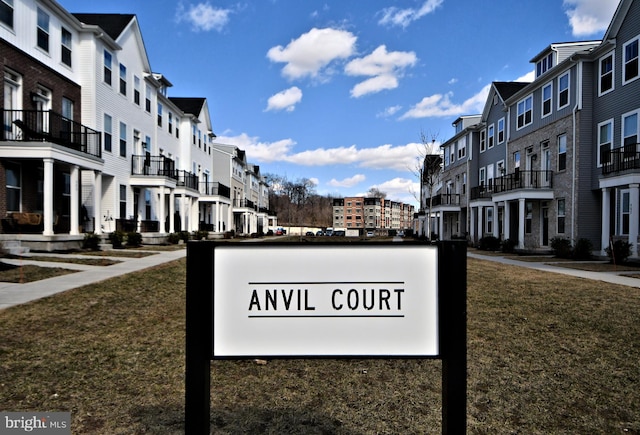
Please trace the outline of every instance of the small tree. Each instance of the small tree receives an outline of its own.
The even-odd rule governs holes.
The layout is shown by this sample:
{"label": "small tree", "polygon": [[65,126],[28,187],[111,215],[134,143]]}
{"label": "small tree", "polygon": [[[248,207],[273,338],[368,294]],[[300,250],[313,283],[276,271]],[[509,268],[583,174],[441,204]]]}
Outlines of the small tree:
{"label": "small tree", "polygon": [[[418,161],[415,168],[410,169],[418,177],[420,184],[420,190],[418,199],[421,212],[427,207],[427,215],[426,224],[429,238],[430,236],[431,222],[430,222],[433,203],[433,194],[440,180],[440,176],[442,172],[442,166],[443,160],[439,148],[436,144],[436,139],[437,135],[432,135],[430,141],[425,134],[422,130],[420,136],[421,146],[419,150]],[[425,198],[426,194],[429,197]]]}

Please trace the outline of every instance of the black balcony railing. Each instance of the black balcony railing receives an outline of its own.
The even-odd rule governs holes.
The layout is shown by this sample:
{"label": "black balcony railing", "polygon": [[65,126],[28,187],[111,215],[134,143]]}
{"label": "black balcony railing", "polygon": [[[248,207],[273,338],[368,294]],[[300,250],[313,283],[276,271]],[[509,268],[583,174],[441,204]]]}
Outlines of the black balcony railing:
{"label": "black balcony railing", "polygon": [[229,187],[218,182],[201,182],[200,185],[199,190],[202,195],[217,196],[221,196],[226,198],[230,198],[230,189]]}
{"label": "black balcony railing", "polygon": [[182,170],[178,170],[177,173],[178,186],[184,187],[195,190],[198,190],[199,181],[198,176],[190,172]]}
{"label": "black balcony railing", "polygon": [[1,141],[29,141],[50,142],[97,157],[101,157],[101,133],[69,119],[52,111],[22,110],[12,110],[0,109],[0,114],[3,124],[3,128],[0,137]]}
{"label": "black balcony railing", "polygon": [[602,171],[603,175],[635,169],[640,169],[640,153],[638,150],[640,144],[629,144],[631,145],[626,145],[622,148],[615,148],[617,149],[603,151],[601,155]]}
{"label": "black balcony railing", "polygon": [[489,183],[471,188],[471,199],[491,198],[493,194],[522,189],[548,189],[552,188],[553,171],[530,170],[526,171],[518,171],[490,180]]}
{"label": "black balcony railing", "polygon": [[234,207],[241,208],[250,208],[256,210],[257,210],[257,208],[254,202],[250,200],[246,199],[237,199],[235,200],[234,201]]}
{"label": "black balcony railing", "polygon": [[459,194],[441,194],[433,197],[432,198],[431,206],[450,205],[460,205],[460,201],[461,195]]}
{"label": "black balcony railing", "polygon": [[175,168],[175,162],[171,159],[164,156],[152,156],[149,154],[144,155],[132,155],[132,161],[131,174],[138,176],[162,176],[178,180],[178,172]]}

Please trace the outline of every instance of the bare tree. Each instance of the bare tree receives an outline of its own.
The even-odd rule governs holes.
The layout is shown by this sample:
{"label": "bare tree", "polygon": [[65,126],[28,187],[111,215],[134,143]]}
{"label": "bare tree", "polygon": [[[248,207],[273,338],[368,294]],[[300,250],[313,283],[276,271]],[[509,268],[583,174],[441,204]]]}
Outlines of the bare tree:
{"label": "bare tree", "polygon": [[377,188],[375,187],[371,187],[368,191],[366,195],[369,198],[386,198],[387,194],[386,193],[381,191]]}
{"label": "bare tree", "polygon": [[[438,145],[436,145],[437,134],[430,134],[430,140],[422,130],[420,133],[420,143],[415,168],[411,168],[412,173],[419,179],[420,190],[418,199],[420,206],[420,211],[424,211],[425,205],[427,209],[426,218],[426,227],[430,232],[431,224],[431,218],[433,203],[433,197],[434,191],[439,183],[442,170],[442,156]],[[416,193],[412,192],[415,198]],[[432,236],[429,232],[428,237]]]}

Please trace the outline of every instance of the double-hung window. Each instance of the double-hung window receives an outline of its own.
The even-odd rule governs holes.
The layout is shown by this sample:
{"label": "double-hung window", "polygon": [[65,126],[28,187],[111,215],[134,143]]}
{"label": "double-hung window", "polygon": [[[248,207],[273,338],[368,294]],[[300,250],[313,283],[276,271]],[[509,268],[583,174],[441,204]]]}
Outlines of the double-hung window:
{"label": "double-hung window", "polygon": [[112,152],[112,118],[109,114],[104,114],[103,132],[104,138],[104,150],[108,152]]}
{"label": "double-hung window", "polygon": [[140,104],[140,78],[134,75],[134,103],[139,106]]}
{"label": "double-hung window", "polygon": [[569,72],[568,72],[559,77],[558,82],[558,109],[561,109],[565,107],[569,104],[569,89],[570,83]]}
{"label": "double-hung window", "polygon": [[635,158],[637,153],[638,135],[639,128],[638,125],[638,111],[630,114],[623,116],[623,140],[624,152],[625,158]]}
{"label": "double-hung window", "polygon": [[121,122],[120,123],[120,133],[119,152],[120,156],[125,157],[126,157],[127,149],[127,127],[125,123]]}
{"label": "double-hung window", "polygon": [[39,7],[37,10],[37,46],[43,50],[49,53],[49,22],[50,18],[48,14],[41,9]]}
{"label": "double-hung window", "polygon": [[127,95],[127,72],[126,68],[123,64],[119,64],[119,93],[125,96]]}
{"label": "double-hung window", "polygon": [[103,80],[105,84],[111,85],[112,83],[112,54],[109,52],[105,50],[104,53],[103,60]]}
{"label": "double-hung window", "polygon": [[542,117],[550,115],[552,110],[552,104],[553,86],[551,82],[542,88]]}
{"label": "double-hung window", "polygon": [[14,22],[14,5],[13,0],[0,0],[0,23],[4,24],[10,28],[13,28]]}
{"label": "double-hung window", "polygon": [[495,128],[494,124],[491,124],[488,128],[488,147],[489,149],[493,148],[493,147],[495,143]]}
{"label": "double-hung window", "polygon": [[61,59],[62,63],[70,67],[72,66],[72,36],[71,32],[64,28],[61,28]]}
{"label": "double-hung window", "polygon": [[614,54],[612,53],[600,59],[599,66],[599,95],[607,93],[614,89]]}
{"label": "double-hung window", "polygon": [[638,46],[640,39],[640,37],[636,37],[634,40],[627,42],[624,46],[623,51],[624,55],[623,64],[623,84],[627,83],[638,78],[639,74],[638,64],[639,60],[638,59],[639,53]]}
{"label": "double-hung window", "polygon": [[517,103],[517,129],[520,129],[532,123],[532,115],[533,99],[532,95],[530,95]]}
{"label": "double-hung window", "polygon": [[502,118],[498,120],[497,127],[497,143],[500,144],[504,142],[505,138],[505,118]]}
{"label": "double-hung window", "polygon": [[567,169],[567,138],[565,134],[561,134],[563,135],[558,136],[558,170],[561,171]]}
{"label": "double-hung window", "polygon": [[599,150],[598,157],[598,166],[605,164],[611,163],[611,157],[610,150],[612,149],[613,129],[613,120],[609,120],[599,124],[598,129],[598,146]]}
{"label": "double-hung window", "polygon": [[484,152],[486,149],[486,130],[482,130],[480,133],[480,152]]}
{"label": "double-hung window", "polygon": [[162,127],[163,108],[162,104],[158,102],[157,107],[157,125],[158,127]]}
{"label": "double-hung window", "polygon": [[566,210],[565,212],[566,204],[565,199],[558,199],[557,202],[557,232],[560,233],[564,233],[565,231],[565,222]]}
{"label": "double-hung window", "polygon": [[7,162],[5,165],[6,193],[6,202],[7,211],[12,212],[17,212],[21,211],[21,167],[16,164]]}

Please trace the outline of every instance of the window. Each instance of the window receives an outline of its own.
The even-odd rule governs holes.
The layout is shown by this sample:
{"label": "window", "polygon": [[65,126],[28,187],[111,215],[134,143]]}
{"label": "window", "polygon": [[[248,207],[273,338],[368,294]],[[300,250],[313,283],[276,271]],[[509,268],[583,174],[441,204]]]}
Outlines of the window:
{"label": "window", "polygon": [[450,152],[450,162],[452,165],[455,161],[455,152],[456,154],[455,144],[454,144],[449,148]]}
{"label": "window", "polygon": [[491,124],[488,129],[488,147],[489,149],[493,147],[494,146],[495,136],[495,128],[494,124]]}
{"label": "window", "polygon": [[5,163],[6,190],[7,210],[9,212],[17,212],[21,211],[21,169],[19,165],[11,163]]}
{"label": "window", "polygon": [[13,18],[14,9],[13,0],[0,0],[0,22],[11,28],[13,28],[14,19]]}
{"label": "window", "polygon": [[614,74],[613,67],[614,69],[614,54],[612,53],[605,57],[600,60],[599,67],[599,94],[601,95],[613,90],[614,86],[613,78]]}
{"label": "window", "polygon": [[112,83],[112,54],[105,50],[104,52],[103,71],[103,80],[105,84],[111,85]]}
{"label": "window", "polygon": [[630,228],[630,215],[631,211],[630,196],[630,191],[627,189],[625,189],[620,191],[620,214],[619,233],[622,235],[628,235]]}
{"label": "window", "polygon": [[609,120],[599,124],[598,129],[598,147],[599,151],[598,156],[598,166],[605,164],[610,163],[611,159],[611,155],[610,152],[612,144],[613,121]]}
{"label": "window", "polygon": [[462,137],[458,142],[458,159],[462,159],[462,158],[466,157],[466,137]]}
{"label": "window", "polygon": [[623,84],[636,79],[639,73],[638,68],[638,46],[639,40],[637,37],[636,39],[625,44],[623,49],[624,53],[624,58],[623,63],[624,71]]}
{"label": "window", "polygon": [[553,90],[552,83],[549,83],[542,88],[542,117],[548,116],[552,110],[552,96]]}
{"label": "window", "polygon": [[532,233],[532,229],[533,207],[533,203],[531,202],[526,202],[525,205],[525,233],[530,234]]}
{"label": "window", "polygon": [[63,28],[61,30],[61,62],[70,67],[72,66],[72,34],[67,29]]}
{"label": "window", "polygon": [[151,88],[147,83],[145,86],[145,108],[146,112],[151,112]]}
{"label": "window", "polygon": [[195,125],[192,125],[192,144],[195,145],[196,145],[196,130],[197,130]]}
{"label": "window", "polygon": [[134,102],[136,105],[140,105],[140,78],[136,76],[134,76]]}
{"label": "window", "polygon": [[637,149],[638,137],[638,112],[623,116],[623,140],[624,152],[625,158],[635,158]]}
{"label": "window", "polygon": [[503,143],[505,139],[505,118],[501,118],[498,122],[498,128],[497,126],[498,131],[498,135],[497,142],[499,144]]}
{"label": "window", "polygon": [[126,219],[127,203],[127,186],[125,185],[120,185],[119,188],[119,215],[120,219]]}
{"label": "window", "polygon": [[486,130],[482,130],[480,133],[480,152],[484,152],[486,149]]}
{"label": "window", "polygon": [[517,151],[513,153],[514,165],[514,169],[516,174],[518,174],[520,170],[520,161],[521,163],[520,151]]}
{"label": "window", "polygon": [[450,162],[450,158],[449,147],[446,147],[444,150],[443,154],[444,156],[444,165],[445,167],[449,166]]}
{"label": "window", "polygon": [[104,114],[104,123],[103,127],[104,143],[104,150],[108,152],[112,152],[112,118],[110,115]]}
{"label": "window", "polygon": [[41,9],[39,7],[37,10],[37,46],[43,50],[49,53],[49,15]]}
{"label": "window", "polygon": [[72,126],[74,106],[73,101],[63,96],[62,101],[62,110],[61,129],[61,133],[65,139],[71,142],[76,139],[73,135],[73,124]]}
{"label": "window", "polygon": [[125,123],[121,122],[120,123],[120,133],[119,152],[120,156],[125,157],[126,157],[127,149],[127,128]]}
{"label": "window", "polygon": [[558,199],[557,204],[557,232],[560,233],[564,233],[565,231],[565,199]]}
{"label": "window", "polygon": [[487,167],[487,181],[488,189],[491,190],[493,189],[494,171],[494,165],[490,163]]}
{"label": "window", "polygon": [[486,219],[485,220],[485,233],[493,234],[493,208],[488,206],[485,210]]}
{"label": "window", "polygon": [[158,103],[157,106],[157,123],[158,127],[162,127],[162,125],[163,107],[161,103]]}
{"label": "window", "polygon": [[126,68],[123,64],[119,64],[119,91],[122,95],[126,96],[127,94],[127,82],[126,84],[127,76]]}
{"label": "window", "polygon": [[567,139],[565,134],[558,136],[558,170],[561,171],[566,169],[567,151]]}
{"label": "window", "polygon": [[532,123],[532,112],[533,98],[531,95],[517,103],[517,129],[520,129]]}
{"label": "window", "polygon": [[542,59],[536,63],[536,77],[540,76],[553,67],[553,53],[550,53]]}
{"label": "window", "polygon": [[172,132],[173,126],[173,117],[171,112],[168,112],[168,131],[171,135]]}
{"label": "window", "polygon": [[569,72],[559,77],[558,82],[558,109],[561,109],[569,104]]}
{"label": "window", "polygon": [[483,191],[486,183],[486,169],[483,167],[479,169],[479,184],[481,188]]}

